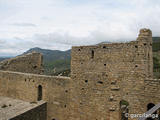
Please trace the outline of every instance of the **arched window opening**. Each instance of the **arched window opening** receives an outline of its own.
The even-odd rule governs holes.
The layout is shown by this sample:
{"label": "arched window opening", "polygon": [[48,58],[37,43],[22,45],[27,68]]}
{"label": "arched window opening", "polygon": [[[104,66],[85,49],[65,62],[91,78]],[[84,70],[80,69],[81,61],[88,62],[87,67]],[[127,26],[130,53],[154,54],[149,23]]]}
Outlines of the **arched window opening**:
{"label": "arched window opening", "polygon": [[38,87],[38,96],[37,100],[39,101],[42,100],[42,86],[40,84]]}
{"label": "arched window opening", "polygon": [[149,103],[147,106],[147,111],[154,107],[156,105],[152,103]]}
{"label": "arched window opening", "polygon": [[121,100],[120,103],[120,112],[121,120],[128,120],[128,117],[126,117],[126,114],[129,113],[129,109],[128,106],[129,108],[129,103],[127,101],[123,100]]}
{"label": "arched window opening", "polygon": [[94,56],[94,50],[92,50],[91,57],[93,60]]}

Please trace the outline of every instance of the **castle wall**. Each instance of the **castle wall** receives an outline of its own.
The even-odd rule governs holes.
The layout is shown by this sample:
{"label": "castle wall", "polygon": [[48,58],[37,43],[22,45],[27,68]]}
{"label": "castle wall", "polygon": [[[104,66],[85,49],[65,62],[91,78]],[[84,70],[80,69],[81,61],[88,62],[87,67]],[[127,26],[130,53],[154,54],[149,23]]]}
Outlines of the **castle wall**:
{"label": "castle wall", "polygon": [[1,63],[0,61],[0,70],[9,71],[13,71],[27,73],[41,74],[43,73],[42,62],[42,55],[39,53],[37,53],[33,52],[35,53],[30,53],[25,55],[19,56],[17,56],[17,57],[2,61]]}
{"label": "castle wall", "polygon": [[11,120],[47,120],[47,103],[44,103],[40,104],[40,105],[33,108],[20,114],[15,115],[15,117],[8,119]]}
{"label": "castle wall", "polygon": [[127,101],[129,104],[129,113],[142,113],[146,111],[142,105],[144,98],[142,95],[144,95],[144,79],[148,77],[152,76],[153,65],[152,62],[152,51],[151,53],[152,45],[152,34],[150,30],[144,29],[140,31],[139,37],[134,41],[127,43],[123,43],[103,44],[92,46],[86,46],[74,47],[72,48],[71,75],[72,80],[74,84],[72,88],[71,107],[73,109],[72,114],[73,112],[71,119],[80,120],[78,119],[86,120],[90,119],[103,120],[120,120],[120,101],[123,100]]}
{"label": "castle wall", "polygon": [[4,96],[14,98],[19,99],[30,102],[34,102],[37,101],[38,97],[38,87],[41,86],[42,88],[42,100],[46,101],[47,103],[47,112],[48,120],[53,120],[51,119],[59,120],[63,120],[68,119],[69,113],[68,115],[69,94],[70,90],[69,89],[70,82],[70,78],[66,77],[54,77],[42,75],[30,74],[14,72],[2,71],[0,71],[0,96]]}
{"label": "castle wall", "polygon": [[160,79],[156,79],[148,78],[146,79],[145,80],[145,90],[144,94],[145,98],[144,102],[144,106],[147,110],[147,105],[150,103],[152,103],[156,105],[157,104],[159,104],[160,100],[160,95],[159,97],[160,93],[160,88],[159,90],[160,86]]}
{"label": "castle wall", "polygon": [[[160,91],[158,90],[160,82],[157,80],[149,79],[153,77],[152,43],[152,34],[150,30],[146,29],[142,29],[136,41],[125,43],[99,44],[100,45],[72,47],[71,72],[71,79],[66,77],[57,77],[41,75],[21,73],[16,72],[0,71],[0,96],[5,96],[32,102],[36,101],[42,98],[42,100],[46,101],[48,106],[47,111],[48,120],[115,120],[121,120],[121,111],[120,102],[124,100],[129,103],[129,114],[138,114],[146,112],[146,105],[151,102],[157,104],[160,99],[158,95]],[[20,65],[17,68],[24,72],[22,66],[24,65],[28,66],[28,63],[24,64],[23,59],[18,59],[20,63],[16,62],[11,68]],[[37,58],[30,61],[36,64],[37,62]],[[12,63],[11,61],[6,63]]]}

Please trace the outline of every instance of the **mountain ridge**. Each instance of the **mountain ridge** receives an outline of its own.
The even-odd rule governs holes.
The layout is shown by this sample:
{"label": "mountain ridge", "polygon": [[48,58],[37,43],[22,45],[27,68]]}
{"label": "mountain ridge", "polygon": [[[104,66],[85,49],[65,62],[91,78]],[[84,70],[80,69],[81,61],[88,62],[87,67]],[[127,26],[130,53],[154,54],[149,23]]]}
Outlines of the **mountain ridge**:
{"label": "mountain ridge", "polygon": [[33,52],[38,52],[42,54],[43,56],[43,62],[44,70],[45,74],[50,75],[57,75],[61,74],[67,76],[69,75],[65,75],[65,72],[69,73],[70,71],[70,65],[71,55],[71,51],[70,49],[65,51],[55,50],[44,49],[37,47],[34,48],[32,48],[22,54],[23,55]]}

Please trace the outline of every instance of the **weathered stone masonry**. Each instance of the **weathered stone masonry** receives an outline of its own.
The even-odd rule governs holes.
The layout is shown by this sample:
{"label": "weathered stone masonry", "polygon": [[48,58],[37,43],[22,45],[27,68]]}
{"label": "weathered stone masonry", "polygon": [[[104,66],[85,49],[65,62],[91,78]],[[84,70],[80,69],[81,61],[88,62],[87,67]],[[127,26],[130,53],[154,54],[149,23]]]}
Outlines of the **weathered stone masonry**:
{"label": "weathered stone masonry", "polygon": [[42,74],[43,72],[42,59],[43,61],[42,56],[42,54],[34,52],[33,53],[25,54],[27,55],[18,56],[14,58],[7,60],[3,60],[5,61],[0,62],[0,70],[9,71],[13,71],[27,73]]}
{"label": "weathered stone masonry", "polygon": [[87,46],[73,47],[72,49],[71,74],[71,78],[73,82],[73,91],[71,99],[73,104],[71,104],[72,110],[73,118],[79,118],[82,120],[94,119],[99,120],[119,120],[121,116],[120,115],[120,101],[123,100],[127,101],[129,104],[129,113],[144,113],[146,110],[146,106],[143,102],[149,98],[144,96],[146,94],[144,90],[145,89],[145,79],[153,76],[152,45],[152,34],[150,30],[146,29],[142,29],[136,41],[134,41],[127,43],[122,43],[104,44],[92,46]]}
{"label": "weathered stone masonry", "polygon": [[[16,72],[0,71],[0,96],[4,96],[22,100],[29,102],[35,102],[38,100],[38,96],[40,95],[42,100],[47,102],[47,114],[48,120],[56,119],[60,120],[67,119],[68,111],[67,109],[69,101],[69,92],[70,78],[66,77],[56,77],[42,75],[30,74]],[[41,86],[42,88],[40,92],[38,88]]]}
{"label": "weathered stone masonry", "polygon": [[159,96],[160,92],[159,88],[160,86],[160,80],[152,79],[153,75],[152,44],[152,34],[150,30],[146,29],[142,29],[136,41],[132,41],[127,43],[122,43],[102,44],[90,46],[86,46],[72,47],[71,72],[71,78],[63,77],[54,77],[41,75],[2,71],[0,71],[0,96],[6,96],[24,100],[27,101],[36,101],[42,99],[47,102],[47,112],[48,120],[121,120],[121,109],[120,104],[123,100],[130,104],[128,105],[129,113],[143,113],[147,111],[147,104],[152,103],[157,104],[160,100]]}

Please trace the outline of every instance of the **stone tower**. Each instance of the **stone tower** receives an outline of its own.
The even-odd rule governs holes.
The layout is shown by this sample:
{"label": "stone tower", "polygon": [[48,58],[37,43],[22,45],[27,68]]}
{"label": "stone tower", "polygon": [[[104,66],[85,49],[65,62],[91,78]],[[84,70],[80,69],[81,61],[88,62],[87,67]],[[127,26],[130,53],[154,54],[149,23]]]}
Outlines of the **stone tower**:
{"label": "stone tower", "polygon": [[144,91],[144,79],[152,76],[153,67],[152,52],[152,32],[148,29],[141,29],[138,37],[136,41],[132,41],[128,43],[122,43],[102,44],[90,46],[86,46],[72,47],[71,72],[71,76],[73,84],[71,95],[71,112],[72,117],[69,119],[86,120],[92,119],[97,120],[121,120],[121,111],[120,102],[126,100],[129,104],[129,113],[142,113],[146,111],[142,105],[144,98],[143,99]]}
{"label": "stone tower", "polygon": [[147,29],[141,29],[140,32],[139,37],[138,35],[137,41],[139,41],[139,46],[141,47],[142,46],[146,47],[145,52],[146,58],[147,56],[146,60],[146,64],[148,68],[146,69],[148,74],[148,77],[153,77],[153,63],[152,48],[152,34],[151,30]]}

